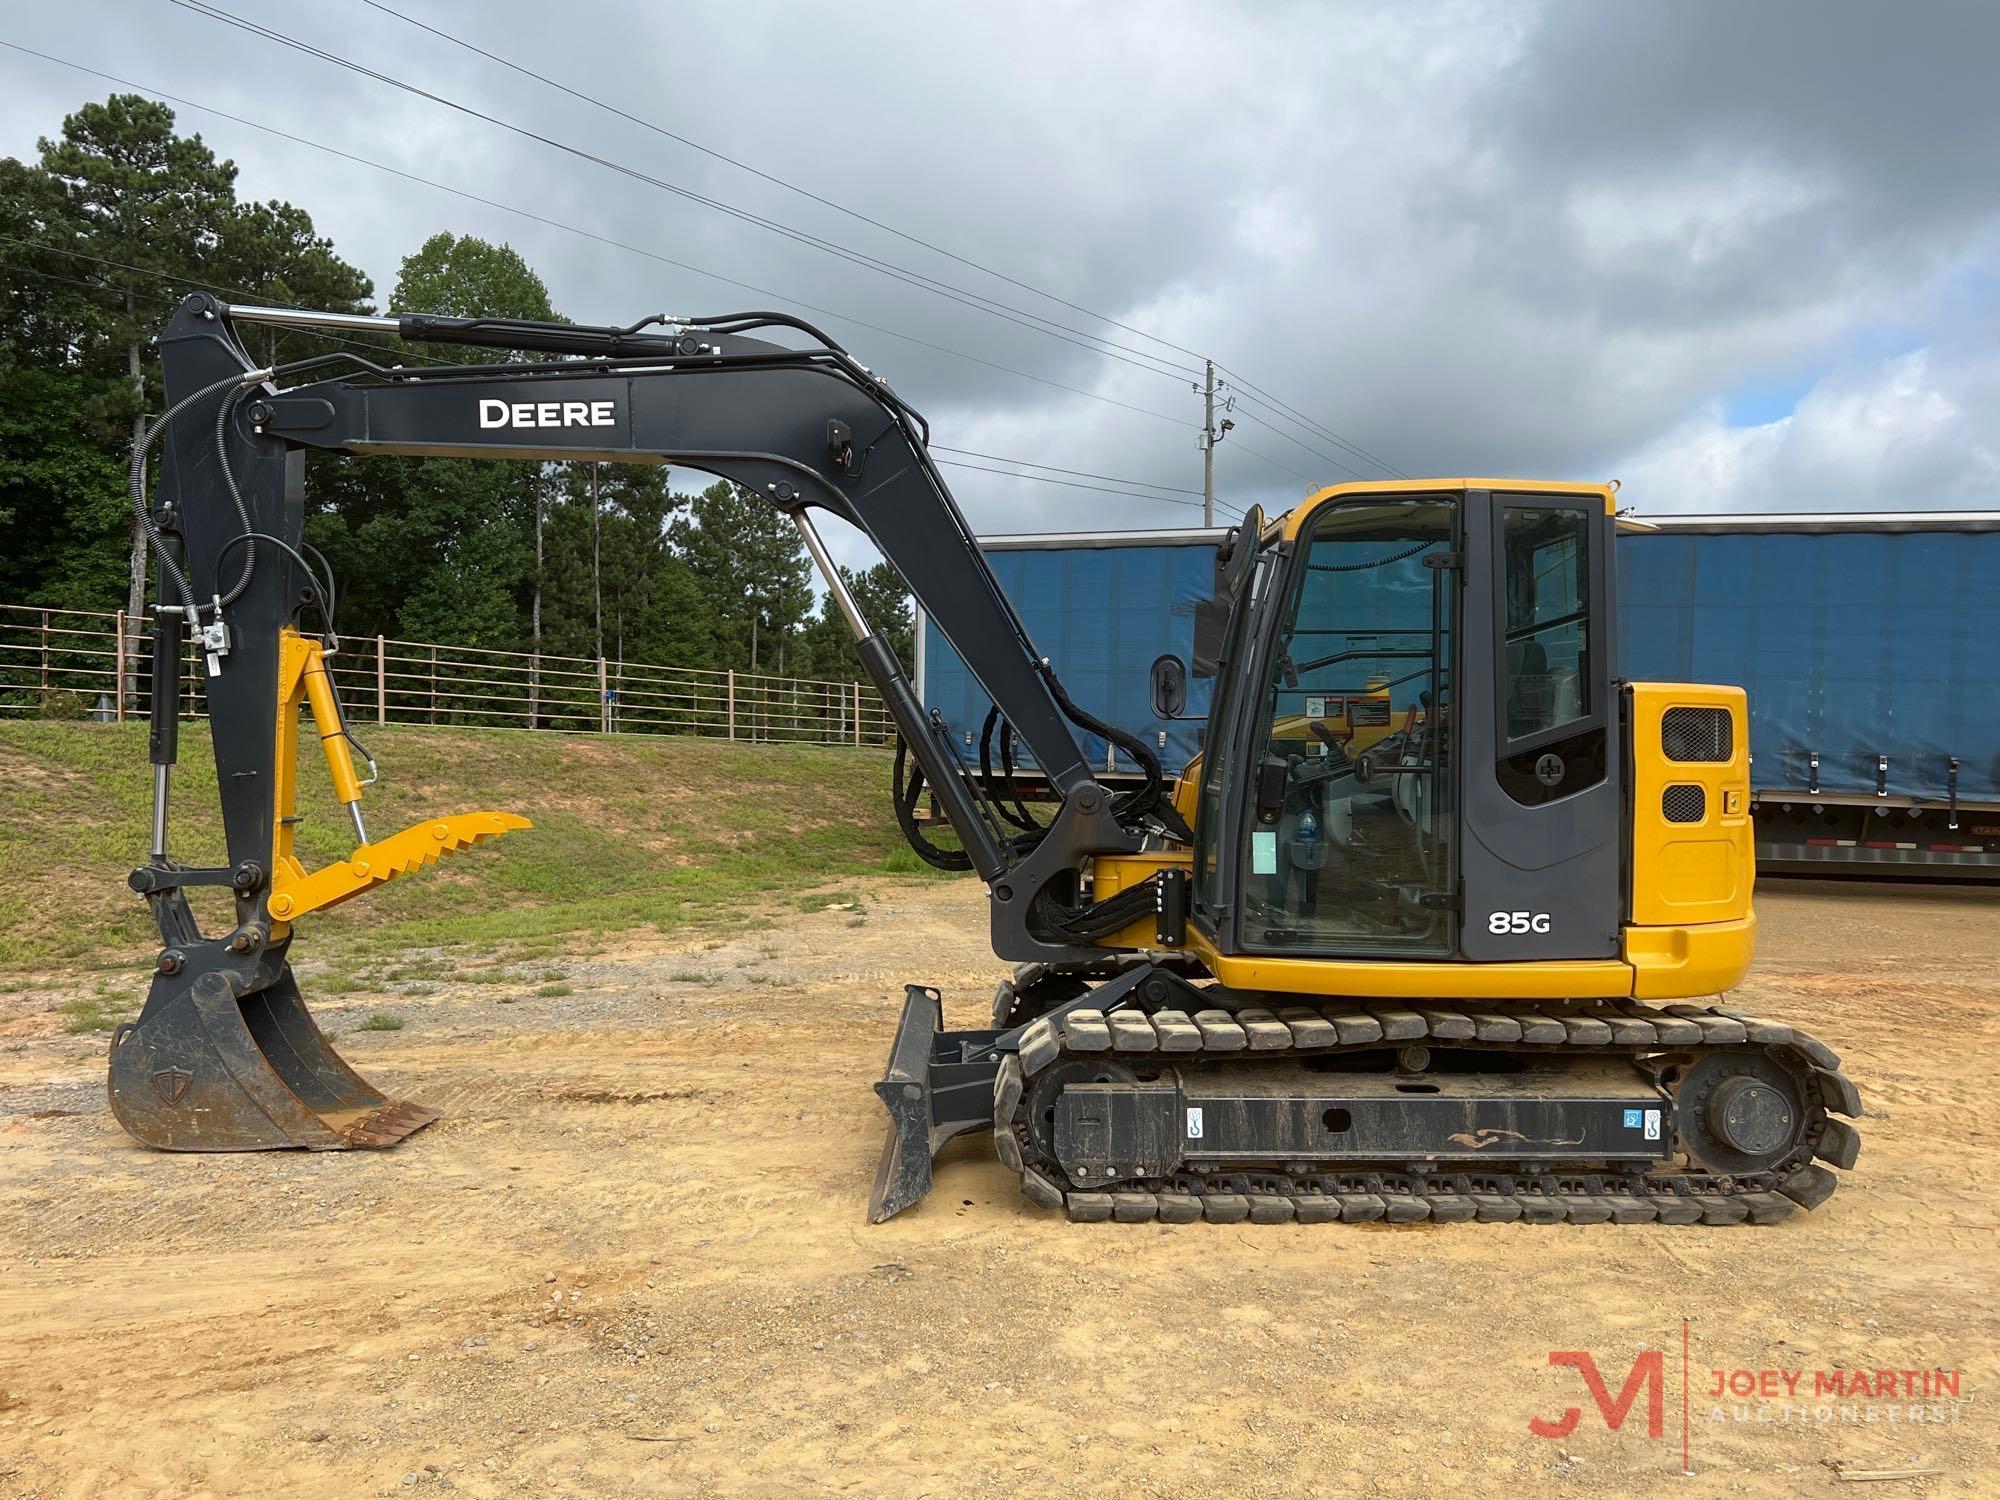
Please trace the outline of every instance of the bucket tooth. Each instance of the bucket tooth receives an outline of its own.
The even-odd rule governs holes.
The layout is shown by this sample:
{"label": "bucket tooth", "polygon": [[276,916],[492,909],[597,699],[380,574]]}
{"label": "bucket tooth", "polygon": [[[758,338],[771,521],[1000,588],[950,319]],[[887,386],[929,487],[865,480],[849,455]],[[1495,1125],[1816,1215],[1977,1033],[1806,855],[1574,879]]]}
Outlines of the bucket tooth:
{"label": "bucket tooth", "polygon": [[110,1043],[110,1106],[121,1125],[142,1144],[167,1151],[216,1152],[283,1149],[335,1150],[390,1147],[439,1117],[437,1112],[412,1102],[392,1100],[355,1073],[324,1038],[301,998],[291,968],[285,964],[271,981],[255,988],[258,974],[230,967],[158,977],[139,1020],[119,1028]]}

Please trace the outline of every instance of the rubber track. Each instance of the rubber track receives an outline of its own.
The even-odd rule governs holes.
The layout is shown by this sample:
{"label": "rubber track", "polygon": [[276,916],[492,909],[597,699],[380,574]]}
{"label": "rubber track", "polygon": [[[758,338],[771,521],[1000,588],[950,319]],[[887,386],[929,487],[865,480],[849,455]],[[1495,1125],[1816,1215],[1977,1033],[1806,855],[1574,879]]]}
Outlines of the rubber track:
{"label": "rubber track", "polygon": [[[1825,1201],[1858,1153],[1858,1132],[1833,1114],[1859,1117],[1861,1098],[1830,1049],[1804,1032],[1731,1009],[1678,1004],[1657,1008],[1626,1000],[1561,1004],[1342,1001],[1309,1006],[1198,1011],[1080,1008],[1032,1023],[1003,1065],[996,1085],[995,1140],[1001,1160],[1019,1174],[1024,1195],[1079,1222],[1448,1222],[1770,1224]],[[1360,1051],[1413,1041],[1492,1046],[1515,1054],[1546,1055],[1573,1049],[1629,1054],[1755,1048],[1772,1050],[1791,1070],[1807,1094],[1808,1123],[1799,1148],[1772,1172],[1733,1178],[1711,1177],[1698,1168],[1645,1175],[1551,1173],[1539,1162],[1467,1173],[1437,1163],[1422,1172],[1364,1169],[1295,1175],[1279,1172],[1179,1174],[1167,1179],[1103,1184],[1087,1190],[1063,1186],[1061,1168],[1040,1158],[1026,1125],[1026,1082],[1062,1058],[1274,1058],[1280,1054]]]}

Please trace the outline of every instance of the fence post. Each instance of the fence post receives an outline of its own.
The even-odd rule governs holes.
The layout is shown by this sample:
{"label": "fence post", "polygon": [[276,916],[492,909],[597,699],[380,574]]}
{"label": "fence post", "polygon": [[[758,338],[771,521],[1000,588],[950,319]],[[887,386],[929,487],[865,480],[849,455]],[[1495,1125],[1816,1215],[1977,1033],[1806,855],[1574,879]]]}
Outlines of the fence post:
{"label": "fence post", "polygon": [[436,722],[437,682],[437,667],[438,663],[437,646],[431,645],[429,653],[429,723],[434,726]]}
{"label": "fence post", "polygon": [[40,662],[41,666],[40,681],[42,695],[46,697],[50,689],[50,628],[49,611],[43,609],[40,613]]}
{"label": "fence post", "polygon": [[853,743],[858,747],[862,742],[861,718],[862,706],[862,692],[860,683],[856,680],[852,685],[853,717]]}
{"label": "fence post", "polygon": [[376,653],[377,725],[386,724],[386,663],[385,640],[379,633],[376,640]]}
{"label": "fence post", "polygon": [[597,660],[597,681],[599,705],[600,732],[609,734],[610,730],[610,712],[609,705],[606,660],[601,654]]}
{"label": "fence post", "polygon": [[726,695],[727,701],[727,736],[732,740],[736,738],[736,711],[735,672],[730,668],[727,673]]}
{"label": "fence post", "polygon": [[121,608],[116,616],[115,682],[114,686],[116,705],[116,722],[123,723],[125,719],[126,615]]}

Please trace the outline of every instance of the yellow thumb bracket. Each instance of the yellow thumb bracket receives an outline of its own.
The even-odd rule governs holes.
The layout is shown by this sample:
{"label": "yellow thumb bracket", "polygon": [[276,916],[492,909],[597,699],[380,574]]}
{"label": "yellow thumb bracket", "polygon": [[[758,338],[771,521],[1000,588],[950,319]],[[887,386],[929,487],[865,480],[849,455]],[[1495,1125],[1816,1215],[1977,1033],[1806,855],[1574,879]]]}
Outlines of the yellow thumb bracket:
{"label": "yellow thumb bracket", "polygon": [[479,811],[430,819],[381,840],[358,846],[348,859],[309,873],[294,857],[282,858],[274,874],[269,910],[273,918],[288,922],[308,912],[331,907],[376,886],[487,839],[533,826],[527,818],[507,812]]}

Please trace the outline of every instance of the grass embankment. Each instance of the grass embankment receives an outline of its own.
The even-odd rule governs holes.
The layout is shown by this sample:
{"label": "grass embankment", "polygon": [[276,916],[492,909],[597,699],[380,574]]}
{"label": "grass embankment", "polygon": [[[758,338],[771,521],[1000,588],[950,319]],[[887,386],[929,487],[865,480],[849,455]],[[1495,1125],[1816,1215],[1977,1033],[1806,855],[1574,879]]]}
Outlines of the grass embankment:
{"label": "grass embankment", "polygon": [[[370,833],[380,838],[433,814],[482,809],[522,812],[535,823],[301,921],[301,960],[311,957],[318,992],[375,988],[377,981],[448,977],[458,966],[411,950],[465,947],[527,963],[588,933],[730,924],[759,908],[841,903],[822,889],[846,876],[922,871],[904,847],[889,810],[887,756],[866,750],[630,736],[612,738],[379,726],[361,732],[382,765],[382,781],[363,795]],[[73,982],[82,971],[147,964],[158,942],[144,902],[125,887],[126,873],[146,856],[151,781],[143,726],[4,721],[0,734],[0,991]],[[172,851],[187,864],[223,863],[214,769],[205,725],[185,724],[172,802]],[[349,855],[352,835],[307,735],[302,753],[300,852],[309,869]],[[219,891],[192,893],[205,930],[227,930],[229,903]],[[86,1027],[127,1009],[132,988],[122,972],[95,1015],[76,1017]]]}

